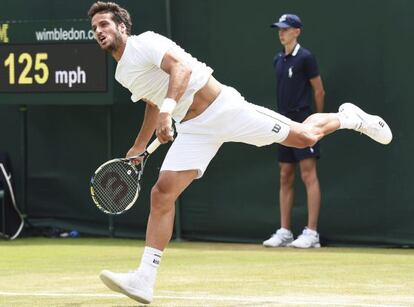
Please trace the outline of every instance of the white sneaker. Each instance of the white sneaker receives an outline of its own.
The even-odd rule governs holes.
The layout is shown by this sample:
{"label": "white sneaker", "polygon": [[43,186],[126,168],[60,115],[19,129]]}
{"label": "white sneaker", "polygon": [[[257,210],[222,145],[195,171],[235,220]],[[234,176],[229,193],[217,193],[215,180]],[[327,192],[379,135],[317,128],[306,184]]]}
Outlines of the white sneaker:
{"label": "white sneaker", "polygon": [[361,124],[355,130],[364,134],[376,141],[382,144],[389,144],[392,140],[393,137],[390,129],[386,122],[379,116],[373,115],[368,114],[354,104],[348,102],[342,104],[339,108],[339,112],[348,112],[356,114],[361,120]]}
{"label": "white sneaker", "polygon": [[137,271],[126,273],[114,273],[107,270],[102,270],[99,276],[102,281],[108,288],[112,290],[123,294],[139,302],[144,304],[148,304],[152,302],[153,298],[153,287],[149,281],[143,276],[138,275]]}
{"label": "white sneaker", "polygon": [[316,231],[310,230],[306,226],[301,235],[299,235],[297,239],[292,242],[291,245],[292,247],[301,248],[320,248],[319,234]]}
{"label": "white sneaker", "polygon": [[290,245],[290,244],[293,240],[293,235],[291,231],[286,229],[281,228],[276,231],[269,239],[263,242],[263,246],[268,247],[285,247]]}

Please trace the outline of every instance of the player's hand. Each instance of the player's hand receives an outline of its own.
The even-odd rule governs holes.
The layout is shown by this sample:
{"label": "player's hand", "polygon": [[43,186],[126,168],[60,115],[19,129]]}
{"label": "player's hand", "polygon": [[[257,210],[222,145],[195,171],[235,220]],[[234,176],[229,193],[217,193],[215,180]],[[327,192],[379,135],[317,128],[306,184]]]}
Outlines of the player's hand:
{"label": "player's hand", "polygon": [[[133,147],[135,146],[131,147],[129,151],[127,152],[126,157],[127,158],[135,156],[140,154],[144,152],[145,150],[145,148]],[[139,158],[133,160],[130,162],[134,165],[137,165],[141,163],[143,161],[143,157],[139,157]]]}
{"label": "player's hand", "polygon": [[171,115],[165,112],[162,113],[159,113],[157,126],[156,131],[156,135],[160,142],[163,144],[173,140],[174,132],[173,132]]}

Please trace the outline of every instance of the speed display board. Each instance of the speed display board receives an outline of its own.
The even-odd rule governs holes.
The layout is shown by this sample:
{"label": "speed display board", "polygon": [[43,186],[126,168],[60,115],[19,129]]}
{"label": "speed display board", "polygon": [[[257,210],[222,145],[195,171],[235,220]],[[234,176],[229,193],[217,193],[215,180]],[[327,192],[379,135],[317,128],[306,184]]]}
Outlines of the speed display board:
{"label": "speed display board", "polygon": [[73,43],[71,44],[50,44],[28,45],[6,45],[0,46],[0,93],[24,93],[71,92],[107,92],[107,56],[95,43]]}
{"label": "speed display board", "polygon": [[49,104],[53,105],[70,104],[80,104],[84,105],[99,104],[112,104],[114,100],[114,72],[115,62],[108,53],[100,49],[94,38],[89,19],[77,19],[73,20],[27,21],[0,21],[0,104]]}

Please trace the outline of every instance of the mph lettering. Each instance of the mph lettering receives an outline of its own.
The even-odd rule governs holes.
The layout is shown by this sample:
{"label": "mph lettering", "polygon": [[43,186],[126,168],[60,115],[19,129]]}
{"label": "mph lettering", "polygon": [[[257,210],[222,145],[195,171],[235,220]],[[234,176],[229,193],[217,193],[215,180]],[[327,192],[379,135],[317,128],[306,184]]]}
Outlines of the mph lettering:
{"label": "mph lettering", "polygon": [[77,69],[68,71],[64,70],[56,71],[55,74],[55,83],[58,84],[67,84],[69,88],[71,88],[73,84],[85,84],[86,82],[86,73],[83,69],[82,71],[80,66],[77,66]]}

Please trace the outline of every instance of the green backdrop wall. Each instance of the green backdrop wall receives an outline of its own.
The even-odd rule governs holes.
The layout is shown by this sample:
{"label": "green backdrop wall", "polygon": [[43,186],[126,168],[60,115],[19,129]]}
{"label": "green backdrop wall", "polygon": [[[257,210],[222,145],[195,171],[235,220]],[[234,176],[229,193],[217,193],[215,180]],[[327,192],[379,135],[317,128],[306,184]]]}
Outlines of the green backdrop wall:
{"label": "green backdrop wall", "polygon": [[[134,34],[151,29],[167,36],[170,31],[173,39],[196,57],[210,65],[221,82],[235,87],[251,102],[275,109],[275,81],[272,65],[273,56],[280,48],[276,31],[268,26],[286,12],[300,14],[305,26],[299,42],[317,56],[327,94],[325,111],[334,113],[343,101],[353,101],[367,110],[378,113],[387,119],[394,132],[394,142],[385,147],[351,131],[340,131],[322,141],[322,158],[319,163],[319,173],[322,189],[322,206],[319,231],[325,243],[414,244],[414,209],[410,187],[413,177],[410,155],[413,145],[413,134],[408,119],[413,110],[412,72],[413,63],[405,58],[414,44],[412,18],[414,11],[414,3],[409,1],[356,1],[299,0],[295,1],[178,0],[118,1],[130,11],[134,22]],[[69,229],[75,228],[86,234],[108,235],[108,217],[100,213],[90,202],[88,187],[90,175],[97,165],[111,156],[123,156],[133,141],[143,115],[143,104],[130,104],[128,91],[115,84],[114,104],[107,106],[27,106],[27,201],[24,210],[30,223],[36,226],[56,226]],[[181,235],[184,239],[260,242],[279,226],[277,146],[257,148],[242,144],[224,144],[203,178],[193,183],[180,199]],[[1,2],[0,21],[21,19],[40,20],[83,18],[92,1],[32,1],[14,0]],[[9,152],[15,167],[18,199],[22,204],[23,187],[21,125],[23,114],[18,105],[9,105],[7,101],[0,101],[0,150]],[[114,219],[115,236],[143,237],[149,208],[149,194],[168,146],[164,146],[149,162],[142,195],[135,206],[125,214]],[[298,177],[293,215],[293,230],[297,235],[307,222],[306,195]]]}

